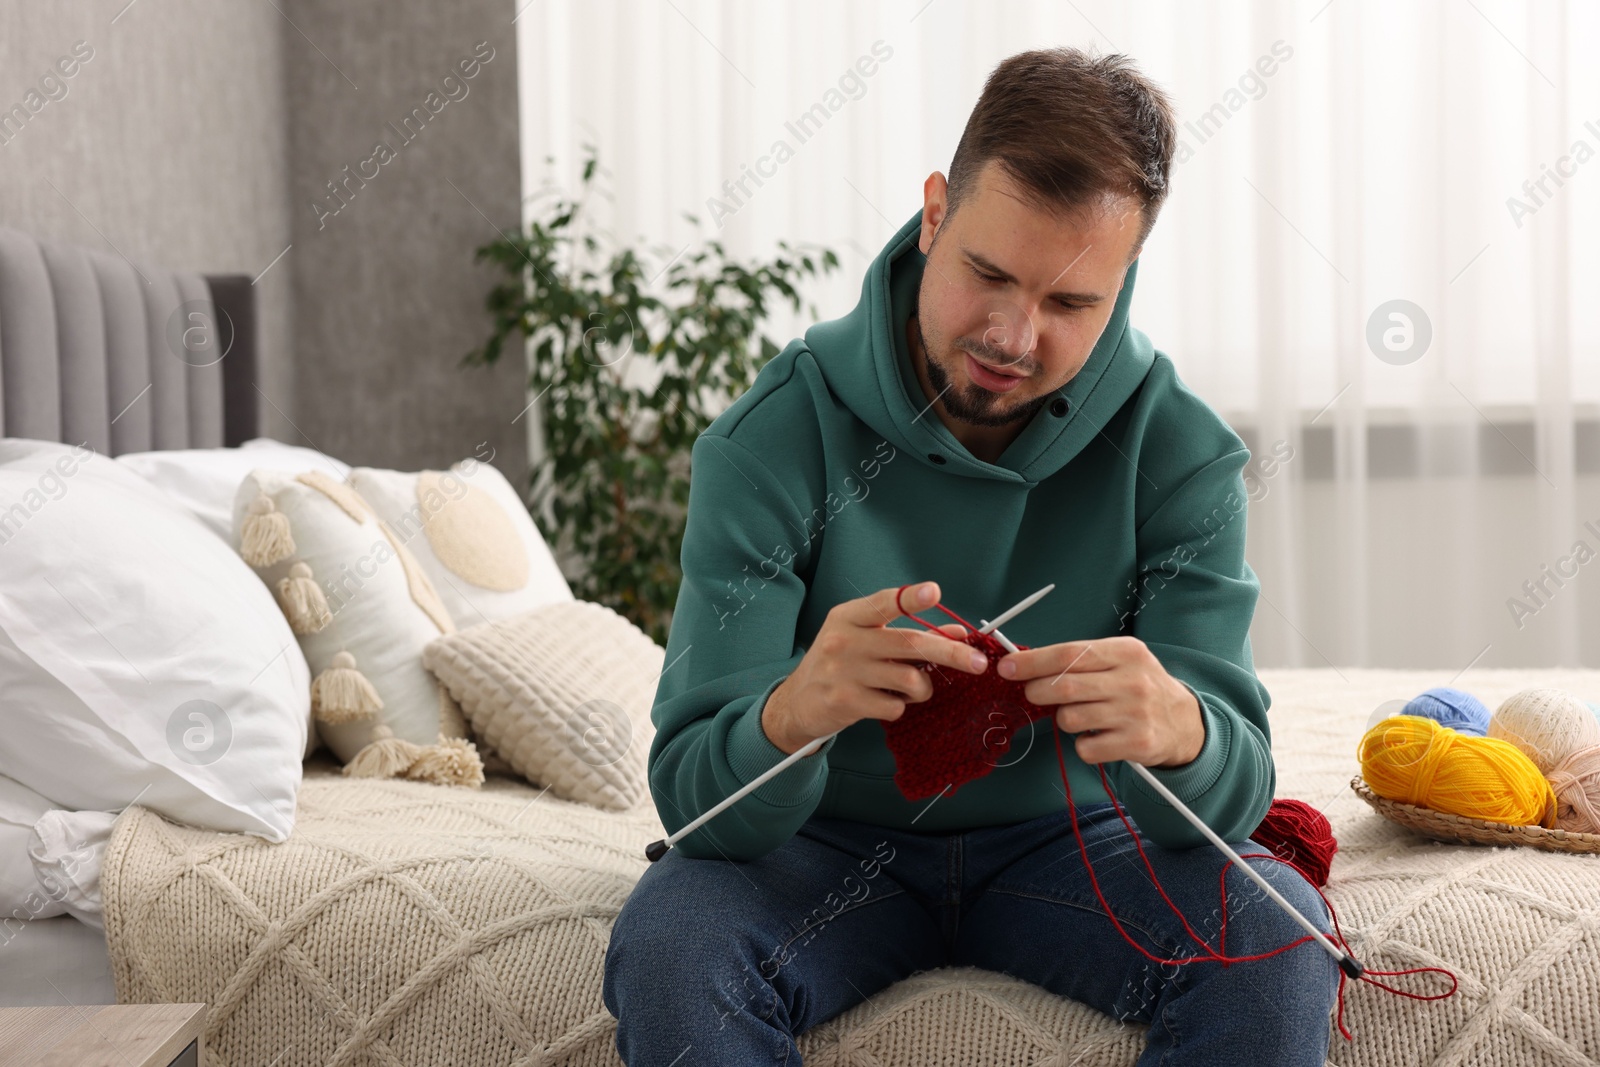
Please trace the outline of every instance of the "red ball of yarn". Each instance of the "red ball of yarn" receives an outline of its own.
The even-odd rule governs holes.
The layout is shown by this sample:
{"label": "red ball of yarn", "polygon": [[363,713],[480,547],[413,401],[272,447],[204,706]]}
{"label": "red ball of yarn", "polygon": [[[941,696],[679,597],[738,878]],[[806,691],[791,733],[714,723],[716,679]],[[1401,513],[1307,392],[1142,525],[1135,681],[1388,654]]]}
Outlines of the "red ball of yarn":
{"label": "red ball of yarn", "polygon": [[1319,811],[1303,801],[1291,799],[1273,800],[1265,819],[1249,837],[1279,858],[1291,864],[1316,886],[1321,887],[1327,884],[1333,858],[1338,846],[1328,821]]}

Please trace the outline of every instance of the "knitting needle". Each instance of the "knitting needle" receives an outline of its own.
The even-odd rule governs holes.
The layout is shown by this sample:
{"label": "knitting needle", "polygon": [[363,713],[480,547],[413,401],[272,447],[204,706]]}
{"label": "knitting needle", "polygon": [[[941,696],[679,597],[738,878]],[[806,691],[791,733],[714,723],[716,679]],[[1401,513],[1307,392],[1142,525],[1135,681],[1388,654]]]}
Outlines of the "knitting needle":
{"label": "knitting needle", "polygon": [[[1034,604],[1055,588],[1055,583],[1050,583],[1000,614],[991,622],[982,622],[979,633],[988,633],[996,630],[999,626],[1009,621]],[[1002,636],[996,633],[997,638],[1012,651],[1018,650]]]}
{"label": "knitting needle", "polygon": [[813,740],[758,776],[676,832],[647,846],[646,855],[651,862],[658,860],[679,840],[799,760],[813,752],[832,737],[837,736],[837,732]]}
{"label": "knitting needle", "polygon": [[1020,651],[1018,647],[1011,643],[1004,635],[994,628],[994,624],[981,619],[980,633],[988,633],[992,631],[998,642],[1009,652],[1016,652]]}
{"label": "knitting needle", "polygon": [[[658,860],[679,840],[800,759],[810,754],[837,734],[837,732],[813,740],[761,774],[676,832],[647,846],[646,855],[651,862]],[[988,623],[980,632],[988,632],[1002,622],[1008,621],[1027,609],[1056,587],[1051,583],[1000,614],[993,623]],[[1002,636],[996,637],[1011,651],[1018,650]]]}
{"label": "knitting needle", "polygon": [[[1304,929],[1321,946],[1326,950],[1348,977],[1354,980],[1359,979],[1365,971],[1362,965],[1346,952],[1336,946],[1290,902],[1286,899],[1257,871],[1245,863],[1241,857],[1147,768],[1139,762],[1124,760],[1126,764],[1145,780],[1166,802],[1209,840],[1211,844],[1230,860],[1277,904],[1283,912]],[[992,623],[987,629],[1010,651],[1018,651]]]}
{"label": "knitting needle", "polygon": [[1181,814],[1248,877],[1258,885],[1284,912],[1310,934],[1313,939],[1326,950],[1348,977],[1355,981],[1365,972],[1363,966],[1346,952],[1336,946],[1252,867],[1244,863],[1243,859],[1218,835],[1181,801],[1142,764],[1132,761],[1124,761],[1177,811]]}

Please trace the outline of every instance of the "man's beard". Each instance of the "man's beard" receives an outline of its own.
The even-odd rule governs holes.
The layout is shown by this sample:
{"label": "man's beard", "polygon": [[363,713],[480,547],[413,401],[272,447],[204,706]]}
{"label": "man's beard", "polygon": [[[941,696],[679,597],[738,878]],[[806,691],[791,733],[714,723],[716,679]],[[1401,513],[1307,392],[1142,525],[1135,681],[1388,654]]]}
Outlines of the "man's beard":
{"label": "man's beard", "polygon": [[917,346],[921,349],[928,378],[938,398],[953,418],[970,425],[996,427],[1027,421],[1052,396],[1048,392],[1008,407],[1003,407],[1004,397],[972,383],[965,389],[954,387],[952,380],[943,367],[931,356],[923,336],[918,305],[914,304],[911,311],[911,320]]}

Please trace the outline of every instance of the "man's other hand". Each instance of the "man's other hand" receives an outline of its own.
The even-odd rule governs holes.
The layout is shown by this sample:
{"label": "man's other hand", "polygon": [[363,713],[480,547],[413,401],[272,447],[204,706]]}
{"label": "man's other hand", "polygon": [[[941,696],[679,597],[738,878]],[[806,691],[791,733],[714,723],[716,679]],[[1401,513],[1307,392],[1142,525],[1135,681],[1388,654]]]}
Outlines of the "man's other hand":
{"label": "man's other hand", "polygon": [[1062,731],[1078,735],[1074,745],[1080,758],[1090,764],[1127,760],[1153,767],[1177,767],[1197,758],[1205,741],[1204,723],[1196,696],[1182,683],[1169,674],[1143,641],[1129,635],[1054,644],[1007,654],[999,661],[1000,676],[1026,682],[1025,697],[1038,706],[1056,706],[1055,721]]}

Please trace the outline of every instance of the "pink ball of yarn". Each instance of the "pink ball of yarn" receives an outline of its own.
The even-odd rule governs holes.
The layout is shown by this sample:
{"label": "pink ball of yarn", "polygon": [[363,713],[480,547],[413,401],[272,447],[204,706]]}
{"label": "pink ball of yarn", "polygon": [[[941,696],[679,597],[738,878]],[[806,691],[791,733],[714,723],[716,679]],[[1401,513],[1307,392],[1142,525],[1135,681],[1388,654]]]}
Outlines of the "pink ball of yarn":
{"label": "pink ball of yarn", "polygon": [[1554,767],[1547,776],[1555,792],[1558,806],[1556,824],[1559,829],[1588,833],[1600,833],[1600,746],[1591,746],[1572,753]]}

